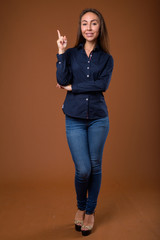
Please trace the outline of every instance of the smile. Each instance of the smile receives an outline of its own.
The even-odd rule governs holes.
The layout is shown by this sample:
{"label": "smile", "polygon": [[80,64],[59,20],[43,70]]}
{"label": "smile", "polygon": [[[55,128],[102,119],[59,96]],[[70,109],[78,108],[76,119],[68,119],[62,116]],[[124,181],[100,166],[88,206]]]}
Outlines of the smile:
{"label": "smile", "polygon": [[93,33],[86,33],[87,38],[88,37],[92,37],[93,35]]}

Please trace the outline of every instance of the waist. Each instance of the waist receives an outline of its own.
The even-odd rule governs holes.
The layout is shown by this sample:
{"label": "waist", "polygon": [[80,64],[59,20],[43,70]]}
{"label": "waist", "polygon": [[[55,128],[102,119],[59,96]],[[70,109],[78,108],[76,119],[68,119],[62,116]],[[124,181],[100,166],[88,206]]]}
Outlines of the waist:
{"label": "waist", "polygon": [[101,92],[80,94],[76,94],[71,92],[68,92],[65,99],[63,107],[63,112],[69,116],[84,119],[95,119],[102,118],[108,116],[108,111],[106,103],[103,95]]}

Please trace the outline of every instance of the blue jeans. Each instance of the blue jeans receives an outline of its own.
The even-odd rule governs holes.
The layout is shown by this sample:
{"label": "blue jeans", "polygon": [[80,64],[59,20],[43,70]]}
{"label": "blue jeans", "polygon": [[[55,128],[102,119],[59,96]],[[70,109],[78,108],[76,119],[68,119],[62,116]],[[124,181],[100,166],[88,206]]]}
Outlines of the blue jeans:
{"label": "blue jeans", "polygon": [[86,211],[86,214],[92,214],[95,210],[100,189],[101,184],[102,168],[101,170],[102,162],[102,157],[104,146],[109,130],[109,119],[107,115],[107,117],[94,120],[73,118],[66,115],[65,119],[67,140],[75,166],[75,185],[77,200],[77,205],[78,209]]}

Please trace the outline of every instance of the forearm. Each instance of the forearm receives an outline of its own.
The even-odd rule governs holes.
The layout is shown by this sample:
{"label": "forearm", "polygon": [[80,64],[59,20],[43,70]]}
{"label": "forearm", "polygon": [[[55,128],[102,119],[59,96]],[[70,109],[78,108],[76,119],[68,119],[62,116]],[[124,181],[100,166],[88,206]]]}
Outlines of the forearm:
{"label": "forearm", "polygon": [[71,83],[72,75],[72,74],[70,70],[69,66],[67,62],[67,54],[68,53],[64,52],[60,54],[57,54],[57,58],[58,60],[56,64],[57,69],[56,74],[57,78],[57,82],[62,86],[65,86],[70,84]]}
{"label": "forearm", "polygon": [[96,79],[92,78],[89,80],[86,79],[86,81],[81,82],[73,84],[75,83],[73,81],[72,90],[75,93],[95,92],[104,92],[108,89],[110,82],[112,74],[114,62],[112,57],[110,57],[102,71],[97,77]]}
{"label": "forearm", "polygon": [[104,92],[108,89],[111,78],[111,74],[107,77],[109,78],[103,79],[99,79],[95,81],[82,82],[78,84],[73,84],[72,87],[72,91],[73,93],[77,93],[94,92]]}

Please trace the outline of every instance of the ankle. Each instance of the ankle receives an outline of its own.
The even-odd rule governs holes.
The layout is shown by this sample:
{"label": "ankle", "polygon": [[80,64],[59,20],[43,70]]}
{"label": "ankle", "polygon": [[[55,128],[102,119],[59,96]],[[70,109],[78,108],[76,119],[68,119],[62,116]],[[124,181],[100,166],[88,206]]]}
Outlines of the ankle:
{"label": "ankle", "polygon": [[78,209],[76,213],[75,218],[85,219],[84,218],[85,214],[85,210],[80,210]]}
{"label": "ankle", "polygon": [[84,222],[91,223],[91,224],[94,223],[94,214],[85,214],[84,218]]}
{"label": "ankle", "polygon": [[91,212],[86,211],[85,214],[88,215],[95,215],[95,211],[94,211],[90,213]]}

